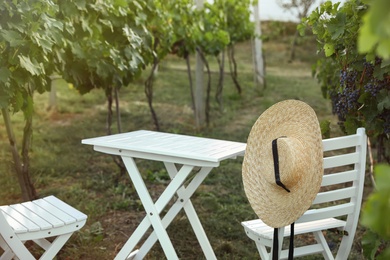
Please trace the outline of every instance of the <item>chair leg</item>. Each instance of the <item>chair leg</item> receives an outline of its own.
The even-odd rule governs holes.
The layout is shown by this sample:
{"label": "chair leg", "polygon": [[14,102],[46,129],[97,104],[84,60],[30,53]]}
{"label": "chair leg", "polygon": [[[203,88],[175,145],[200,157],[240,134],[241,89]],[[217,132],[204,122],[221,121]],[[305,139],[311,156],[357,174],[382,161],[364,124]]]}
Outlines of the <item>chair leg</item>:
{"label": "chair leg", "polygon": [[0,256],[0,260],[11,260],[15,255],[10,248],[6,243],[4,239],[0,236],[0,246],[4,251],[2,255]]}
{"label": "chair leg", "polygon": [[[284,231],[285,227],[280,227],[282,228],[278,228],[278,255],[280,259],[282,248],[284,236]],[[274,249],[272,245],[271,252],[269,255],[269,259],[273,259],[272,258],[273,251]]]}
{"label": "chair leg", "polygon": [[13,252],[9,249],[8,249],[1,255],[0,260],[7,260],[18,259]]}
{"label": "chair leg", "polygon": [[[24,243],[16,238],[11,239],[8,241],[6,241],[2,238],[0,237],[2,241],[0,241],[1,245],[5,241],[6,247],[1,246],[4,250],[5,251],[1,257],[0,260],[11,259],[12,259],[35,260],[34,256],[28,250],[25,246]],[[8,243],[11,243],[13,248],[17,248],[17,251],[13,251],[8,245]]]}
{"label": "chair leg", "polygon": [[[43,260],[52,260],[66,243],[73,233],[73,232],[61,235],[55,238],[52,243],[45,239],[39,239],[33,241],[41,247],[46,250],[42,255],[40,259]],[[20,257],[18,258],[15,254],[10,248],[2,237],[0,237],[0,245],[4,252],[1,256],[0,260],[4,260],[19,259],[21,256],[21,259],[27,259],[25,256],[32,257],[31,253],[27,250],[22,242],[23,246],[18,249],[22,251],[27,251],[26,254],[20,256],[21,252],[16,252]],[[33,259],[35,258],[30,258]]]}
{"label": "chair leg", "polygon": [[314,232],[314,234],[316,241],[322,245],[323,249],[323,250],[322,254],[325,260],[334,260],[333,254],[332,253],[324,236],[322,232],[323,231],[316,231],[318,232]]}
{"label": "chair leg", "polygon": [[257,248],[260,255],[260,258],[264,260],[268,259],[270,258],[270,254],[267,250],[266,246],[265,245],[261,243],[260,238],[258,241],[254,241],[257,243],[255,243]]}
{"label": "chair leg", "polygon": [[38,242],[45,246],[44,249],[46,249],[46,250],[40,259],[43,260],[52,260],[57,254],[68,240],[71,236],[74,233],[72,232],[70,233],[64,234],[56,237],[49,247],[47,249],[47,245],[49,245],[45,243],[49,241],[47,241],[42,243],[42,241]]}
{"label": "chair leg", "polygon": [[39,239],[33,240],[35,243],[45,250],[46,250],[53,244],[51,243],[46,239],[42,238],[43,239]]}
{"label": "chair leg", "polygon": [[353,242],[354,234],[356,232],[353,232],[348,235],[344,234],[342,238],[342,240],[338,249],[338,251],[335,259],[338,260],[346,259],[348,256],[351,250]]}

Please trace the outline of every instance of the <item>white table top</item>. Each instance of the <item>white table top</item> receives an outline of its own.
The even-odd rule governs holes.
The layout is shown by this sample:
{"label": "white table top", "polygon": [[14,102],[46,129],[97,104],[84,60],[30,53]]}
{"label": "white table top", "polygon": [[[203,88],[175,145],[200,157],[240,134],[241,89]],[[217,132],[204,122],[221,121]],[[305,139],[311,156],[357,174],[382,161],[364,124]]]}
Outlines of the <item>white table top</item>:
{"label": "white table top", "polygon": [[85,144],[94,145],[94,149],[101,152],[123,156],[161,161],[165,161],[186,164],[201,166],[218,166],[220,161],[238,156],[243,156],[247,145],[244,143],[214,139],[199,137],[175,134],[141,130],[131,132],[87,139],[83,139],[81,143]]}

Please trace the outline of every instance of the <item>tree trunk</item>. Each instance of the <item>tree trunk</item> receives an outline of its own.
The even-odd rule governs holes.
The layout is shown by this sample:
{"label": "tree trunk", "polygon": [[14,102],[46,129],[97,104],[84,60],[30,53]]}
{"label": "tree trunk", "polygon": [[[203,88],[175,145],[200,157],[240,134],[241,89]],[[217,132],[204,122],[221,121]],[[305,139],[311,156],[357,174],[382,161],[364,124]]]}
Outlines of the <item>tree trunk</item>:
{"label": "tree trunk", "polygon": [[120,111],[119,98],[119,91],[118,87],[115,87],[115,97],[116,111],[117,123],[118,133],[121,133],[122,131],[121,115]]}
{"label": "tree trunk", "polygon": [[219,66],[219,79],[215,97],[217,102],[219,105],[220,112],[223,112],[223,92],[224,74],[224,67],[225,53],[224,50],[221,54],[221,60],[218,55],[217,58],[216,56]]}
{"label": "tree trunk", "polygon": [[145,82],[145,92],[152,117],[156,131],[160,131],[160,126],[159,124],[157,115],[153,107],[153,89],[154,73],[157,67],[159,62],[157,58],[155,58],[151,71],[150,75],[149,76]]}
{"label": "tree trunk", "polygon": [[255,26],[254,36],[253,43],[253,50],[254,72],[254,78],[255,86],[263,86],[263,90],[264,89],[266,88],[265,73],[265,65],[262,45],[261,34],[262,36],[261,27],[261,21],[259,15],[259,4],[257,1],[253,6],[253,11]]}
{"label": "tree trunk", "polygon": [[189,80],[189,84],[190,92],[191,96],[192,108],[194,112],[194,116],[195,114],[196,109],[195,104],[195,99],[194,94],[192,77],[190,61],[190,55],[186,53],[185,58],[187,66],[187,71]]}
{"label": "tree trunk", "polygon": [[51,88],[49,94],[49,103],[48,108],[49,110],[54,109],[55,109],[57,105],[57,101],[56,96],[57,96],[56,91],[56,87],[53,83],[53,79],[51,82]]}
{"label": "tree trunk", "polygon": [[19,155],[13,130],[8,110],[6,109],[2,109],[3,118],[6,128],[11,150],[12,156],[13,154],[14,165],[21,190],[22,195],[22,199],[26,201],[29,200],[33,200],[38,198],[38,196],[30,176],[29,165],[29,151],[31,143],[32,131],[32,115],[28,116],[26,119],[23,136],[22,153],[22,159],[20,155]]}
{"label": "tree trunk", "polygon": [[209,126],[210,120],[210,102],[211,84],[211,74],[208,62],[207,61],[204,54],[201,50],[198,50],[198,52],[202,60],[202,61],[206,68],[208,76],[207,87],[206,94],[205,113],[206,121],[206,125]]}
{"label": "tree trunk", "polygon": [[[205,116],[204,93],[204,66],[200,52],[197,46],[196,57],[196,62],[195,81],[196,85],[195,86],[195,90],[194,94],[195,98],[195,118],[196,128],[199,129],[203,127],[205,122]],[[198,10],[202,10],[204,6],[204,0],[196,0],[195,3],[196,3],[196,7]]]}
{"label": "tree trunk", "polygon": [[[112,135],[112,118],[113,112],[112,110],[113,98],[112,94],[113,90],[110,86],[106,91],[107,105],[107,117],[106,130],[108,135]],[[112,157],[114,162],[118,167],[120,172],[119,173],[114,179],[115,185],[119,184],[119,179],[126,174],[126,168],[120,156],[117,156],[113,155]],[[119,99],[118,97],[117,88],[115,88],[115,92],[116,112],[117,118],[118,130],[119,134],[121,132],[120,117]]]}
{"label": "tree trunk", "polygon": [[377,159],[378,163],[386,163],[390,164],[390,157],[388,156],[386,156],[386,147],[385,142],[388,142],[388,140],[386,136],[386,134],[379,134],[377,138]]}
{"label": "tree trunk", "polygon": [[229,64],[230,71],[232,79],[239,94],[241,95],[242,91],[241,87],[238,81],[237,70],[237,64],[235,60],[234,53],[234,45],[230,45],[228,48],[228,52]]}
{"label": "tree trunk", "polygon": [[113,100],[112,95],[112,88],[110,87],[106,89],[107,107],[107,112],[106,125],[106,129],[107,135],[111,135],[112,133],[111,129],[112,125],[112,113],[113,115],[112,108],[112,104]]}
{"label": "tree trunk", "polygon": [[50,76],[50,82],[51,88],[49,94],[49,101],[48,110],[54,109],[54,111],[57,107],[57,85],[59,85],[55,82],[62,79],[62,77],[60,76],[55,74]]}
{"label": "tree trunk", "polygon": [[295,48],[297,43],[298,35],[299,37],[299,32],[300,31],[296,30],[291,44],[290,57],[289,62],[290,62],[294,61],[295,57]]}

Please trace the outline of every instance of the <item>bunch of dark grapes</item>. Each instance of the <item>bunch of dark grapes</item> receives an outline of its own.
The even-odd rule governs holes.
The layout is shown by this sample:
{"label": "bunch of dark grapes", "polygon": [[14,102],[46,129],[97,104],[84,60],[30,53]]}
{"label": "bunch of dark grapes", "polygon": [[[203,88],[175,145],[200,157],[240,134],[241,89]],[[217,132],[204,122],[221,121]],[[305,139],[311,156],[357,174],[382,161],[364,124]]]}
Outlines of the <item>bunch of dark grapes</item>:
{"label": "bunch of dark grapes", "polygon": [[358,72],[356,71],[350,71],[347,76],[346,83],[346,87],[353,88],[354,88],[358,74]]}
{"label": "bunch of dark grapes", "polygon": [[382,58],[376,57],[375,60],[375,65],[380,65],[382,62]]}
{"label": "bunch of dark grapes", "polygon": [[374,68],[375,68],[374,64],[373,64],[370,62],[365,61],[363,64],[364,68],[364,76],[367,80],[368,79],[373,77]]}
{"label": "bunch of dark grapes", "polygon": [[333,107],[334,113],[338,114],[339,120],[344,121],[348,112],[347,106],[346,105],[345,100],[342,96],[341,93],[338,93],[336,100],[338,100],[334,102],[335,104],[334,109]]}
{"label": "bunch of dark grapes", "polygon": [[341,70],[340,73],[340,86],[343,87],[347,87],[354,88],[355,84],[356,86],[356,81],[358,74],[358,72],[357,71],[353,71]]}
{"label": "bunch of dark grapes", "polygon": [[347,79],[347,74],[348,74],[346,70],[341,70],[340,73],[340,86],[344,86]]}
{"label": "bunch of dark grapes", "polygon": [[383,81],[380,81],[372,79],[371,80],[367,82],[364,86],[364,90],[366,93],[370,93],[375,98],[380,91],[385,85]]}
{"label": "bunch of dark grapes", "polygon": [[360,90],[347,87],[343,89],[343,91],[331,96],[332,101],[333,105],[333,113],[337,114],[342,121],[345,120],[346,116],[350,111],[355,110],[358,108],[359,91]]}

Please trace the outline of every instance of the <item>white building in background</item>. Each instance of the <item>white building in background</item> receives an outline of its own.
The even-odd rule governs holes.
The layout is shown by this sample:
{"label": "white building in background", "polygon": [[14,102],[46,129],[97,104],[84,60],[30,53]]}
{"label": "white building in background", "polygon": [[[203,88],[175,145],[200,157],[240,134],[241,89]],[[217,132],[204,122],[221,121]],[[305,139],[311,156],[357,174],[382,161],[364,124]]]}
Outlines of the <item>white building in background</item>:
{"label": "white building in background", "polygon": [[[278,5],[278,1],[276,0],[258,0],[259,1],[260,15],[260,20],[263,21],[269,20],[284,21],[288,21],[299,22],[297,13],[292,10],[290,11],[284,9]],[[314,0],[315,3],[309,12],[310,13],[316,8],[320,5],[320,3],[327,1],[325,0]],[[340,2],[343,4],[346,0],[330,0],[334,3]]]}

